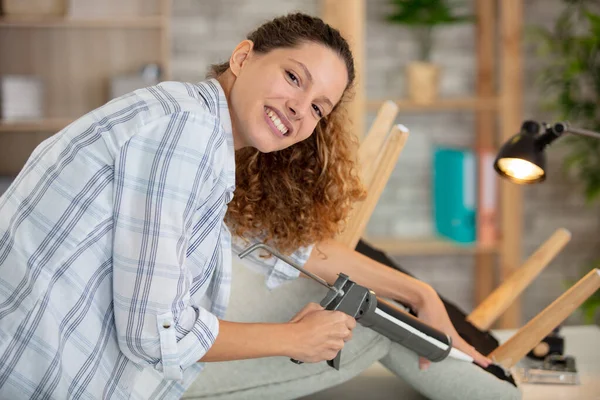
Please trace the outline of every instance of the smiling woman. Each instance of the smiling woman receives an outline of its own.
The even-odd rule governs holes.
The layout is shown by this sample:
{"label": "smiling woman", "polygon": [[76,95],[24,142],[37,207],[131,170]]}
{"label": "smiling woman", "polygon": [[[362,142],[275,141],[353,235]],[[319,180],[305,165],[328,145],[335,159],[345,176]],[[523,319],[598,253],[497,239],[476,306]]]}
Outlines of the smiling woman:
{"label": "smiling woman", "polygon": [[348,120],[341,105],[350,95],[355,76],[353,57],[346,42],[339,33],[319,19],[302,14],[293,14],[273,20],[254,31],[235,48],[228,62],[213,66],[211,76],[217,78],[229,95],[236,152],[236,194],[229,206],[226,220],[235,235],[241,237],[261,237],[285,254],[332,237],[341,230],[352,204],[363,197],[364,193],[355,168],[355,156],[357,141],[349,132]]}
{"label": "smiling woman", "polygon": [[[354,80],[353,60],[345,40],[321,19],[295,13],[265,23],[233,49],[229,62],[215,69],[213,77],[199,83],[169,82],[133,91],[87,113],[39,145],[0,201],[0,399],[59,398],[178,399],[202,369],[204,362],[282,356],[313,363],[333,358],[351,336],[356,323],[352,317],[311,304],[286,324],[233,323],[224,320],[232,282],[232,231],[237,235],[270,242],[300,263],[306,263],[314,243],[333,236],[340,229],[353,201],[364,195],[354,165],[356,138],[349,137],[340,105]],[[265,264],[276,281],[294,278],[283,266]]]}

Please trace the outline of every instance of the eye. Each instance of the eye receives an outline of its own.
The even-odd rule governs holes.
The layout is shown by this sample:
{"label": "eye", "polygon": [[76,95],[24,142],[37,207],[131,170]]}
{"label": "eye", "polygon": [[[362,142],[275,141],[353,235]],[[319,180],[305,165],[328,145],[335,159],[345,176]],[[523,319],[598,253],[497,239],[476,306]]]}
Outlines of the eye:
{"label": "eye", "polygon": [[299,85],[299,80],[294,73],[291,72],[286,70],[286,74],[288,75],[289,79],[293,81],[298,87]]}
{"label": "eye", "polygon": [[319,107],[317,105],[313,104],[313,108],[317,113],[320,119],[321,118],[323,117],[323,114]]}

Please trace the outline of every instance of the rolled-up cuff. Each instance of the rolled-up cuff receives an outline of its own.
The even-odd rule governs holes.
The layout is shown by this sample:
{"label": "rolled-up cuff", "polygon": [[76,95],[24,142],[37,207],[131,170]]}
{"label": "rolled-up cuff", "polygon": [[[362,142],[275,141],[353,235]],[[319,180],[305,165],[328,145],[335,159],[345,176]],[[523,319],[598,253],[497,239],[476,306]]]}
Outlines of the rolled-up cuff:
{"label": "rolled-up cuff", "polygon": [[219,322],[216,316],[204,309],[198,307],[197,312],[198,314],[196,322],[190,331],[177,342],[176,328],[173,317],[171,312],[165,313],[157,317],[157,323],[158,327],[161,352],[161,360],[157,363],[155,367],[158,371],[162,372],[165,379],[170,380],[182,380],[183,374],[183,370],[195,363],[203,357],[213,344],[219,332]]}

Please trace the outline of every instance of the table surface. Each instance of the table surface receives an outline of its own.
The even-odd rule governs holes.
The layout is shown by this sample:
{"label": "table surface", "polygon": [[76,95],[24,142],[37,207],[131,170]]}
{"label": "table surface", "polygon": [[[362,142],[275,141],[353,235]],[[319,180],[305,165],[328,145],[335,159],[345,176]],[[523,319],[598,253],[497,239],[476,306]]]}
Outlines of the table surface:
{"label": "table surface", "polygon": [[[539,384],[531,384],[523,383],[519,385],[523,394],[523,400],[557,400],[570,399],[585,400],[600,399],[600,328],[594,324],[587,326],[567,326],[562,328],[560,333],[565,339],[565,355],[574,356],[581,385]],[[515,330],[495,330],[494,334],[500,342],[504,342],[511,337]]]}

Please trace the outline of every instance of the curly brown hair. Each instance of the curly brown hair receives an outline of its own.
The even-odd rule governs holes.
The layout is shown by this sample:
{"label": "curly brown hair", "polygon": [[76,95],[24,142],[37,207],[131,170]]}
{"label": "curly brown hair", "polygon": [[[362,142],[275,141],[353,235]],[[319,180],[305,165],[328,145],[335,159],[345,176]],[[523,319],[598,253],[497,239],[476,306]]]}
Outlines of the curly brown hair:
{"label": "curly brown hair", "polygon": [[[289,254],[300,248],[331,238],[343,230],[345,222],[354,202],[364,198],[365,193],[356,169],[356,160],[358,141],[348,130],[349,122],[342,104],[349,99],[355,77],[354,60],[348,44],[338,31],[318,18],[300,13],[294,13],[268,21],[246,37],[254,43],[253,51],[263,54],[278,48],[291,48],[307,42],[319,43],[335,51],[345,62],[348,74],[348,83],[341,100],[329,115],[321,120],[309,138],[280,151],[264,154],[253,148],[244,148],[236,151],[236,188],[225,219],[233,234],[243,238],[258,238],[278,249],[281,253]],[[210,76],[217,77],[229,69],[229,62],[211,66]]]}

